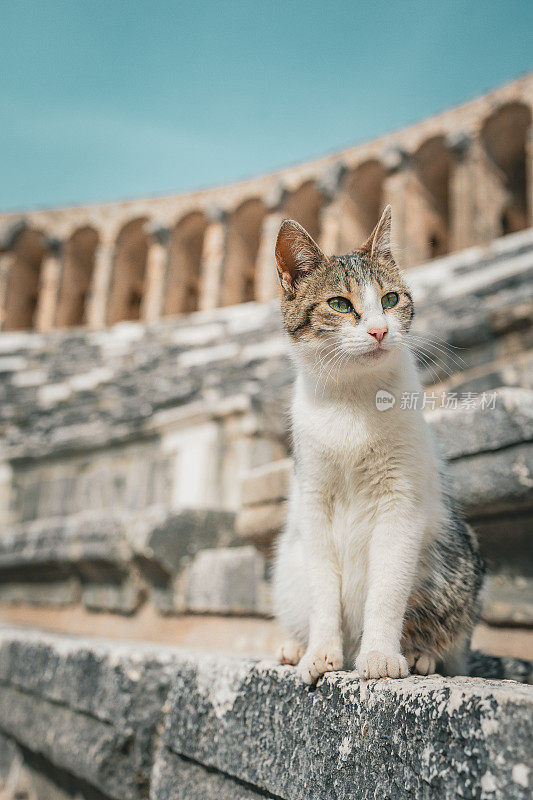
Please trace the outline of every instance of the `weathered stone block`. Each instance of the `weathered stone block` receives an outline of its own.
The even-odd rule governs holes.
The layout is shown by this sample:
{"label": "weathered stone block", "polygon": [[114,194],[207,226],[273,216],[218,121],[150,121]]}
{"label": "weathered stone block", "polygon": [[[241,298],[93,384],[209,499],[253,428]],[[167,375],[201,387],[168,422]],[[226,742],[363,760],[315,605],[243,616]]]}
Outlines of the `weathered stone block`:
{"label": "weathered stone block", "polygon": [[38,520],[22,525],[16,525],[3,532],[0,538],[0,571],[21,570],[25,568],[49,566],[88,562],[103,562],[120,568],[131,559],[131,550],[121,528],[120,520],[112,516],[95,513],[88,513],[70,517]]}
{"label": "weathered stone block", "polygon": [[484,453],[451,462],[449,471],[454,495],[461,505],[468,518],[487,517],[494,514],[523,512],[526,508],[533,510],[533,444],[524,444],[494,453]]}
{"label": "weathered stone block", "polygon": [[58,606],[66,606],[74,603],[80,598],[80,583],[73,577],[60,580],[55,579],[47,581],[24,580],[22,575],[20,580],[9,579],[4,575],[0,584],[0,602],[7,603],[27,603],[33,605]]}
{"label": "weathered stone block", "polygon": [[209,613],[265,614],[270,611],[264,559],[253,546],[244,547],[207,549],[203,550],[196,555],[187,573],[186,605],[189,611]]}
{"label": "weathered stone block", "polygon": [[248,473],[242,484],[242,506],[252,506],[272,502],[278,502],[286,498],[288,494],[292,472],[292,460],[286,459],[258,467]]}
{"label": "weathered stone block", "polygon": [[141,558],[154,561],[168,576],[176,574],[182,566],[183,559],[192,557],[203,549],[217,546],[224,547],[240,543],[235,533],[235,514],[231,512],[205,509],[199,510],[189,509],[178,512],[172,512],[157,506],[131,519],[127,527],[128,539],[136,555]]}
{"label": "weathered stone block", "polygon": [[17,749],[13,741],[9,739],[0,732],[0,788],[4,785],[12,765],[17,757]]}
{"label": "weathered stone block", "polygon": [[494,408],[480,408],[478,397],[476,406],[472,408],[440,409],[428,413],[427,419],[438,442],[442,453],[447,459],[454,460],[475,454],[493,451],[527,442],[533,442],[533,390],[514,388],[500,388],[495,390]]}
{"label": "weathered stone block", "polygon": [[487,577],[484,588],[482,617],[485,622],[494,625],[520,625],[529,627],[533,626],[533,578],[529,576],[500,574],[496,573]]}
{"label": "weathered stone block", "polygon": [[101,644],[65,637],[0,629],[0,729],[32,752],[42,755],[49,762],[96,787],[108,797],[120,800],[136,800],[147,796],[155,748],[156,725],[161,721],[162,707],[174,674],[172,650],[157,651],[138,645],[132,646]]}
{"label": "weathered stone block", "polygon": [[285,522],[286,516],[286,502],[279,503],[269,503],[253,506],[243,508],[238,517],[237,522],[237,530],[242,537],[251,541],[260,548],[267,547],[271,544],[273,539],[281,529]]}
{"label": "weathered stone block", "polygon": [[166,749],[161,749],[155,762],[150,795],[151,800],[261,800],[261,798],[274,798],[271,794],[260,790],[256,791],[250,786],[229,776],[187,760]]}
{"label": "weathered stone block", "polygon": [[169,699],[170,710],[162,740],[167,749],[239,779],[280,797],[307,800],[311,798],[394,797],[453,800],[459,796],[526,798],[529,792],[521,782],[529,764],[533,690],[529,687],[464,679],[410,678],[403,681],[378,681],[365,684],[349,675],[330,675],[312,692],[302,686],[293,669],[204,659],[181,667]]}

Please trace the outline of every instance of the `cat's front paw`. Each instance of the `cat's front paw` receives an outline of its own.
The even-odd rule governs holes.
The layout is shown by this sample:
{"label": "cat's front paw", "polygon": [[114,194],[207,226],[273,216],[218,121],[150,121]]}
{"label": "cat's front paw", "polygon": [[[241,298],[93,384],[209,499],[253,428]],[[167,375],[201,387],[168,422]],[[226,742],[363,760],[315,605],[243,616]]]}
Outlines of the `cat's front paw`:
{"label": "cat's front paw", "polygon": [[277,652],[277,660],[282,664],[297,665],[301,659],[305,651],[305,647],[296,640],[292,639],[291,640],[287,640],[280,645]]}
{"label": "cat's front paw", "polygon": [[401,653],[391,654],[386,654],[376,650],[360,653],[356,660],[356,668],[359,675],[363,680],[382,678],[405,678],[409,673],[409,669],[407,661]]}
{"label": "cat's front paw", "polygon": [[424,675],[434,674],[436,667],[436,659],[432,656],[428,654],[412,653],[407,654],[407,660],[410,668],[413,674]]}
{"label": "cat's front paw", "polygon": [[309,685],[315,683],[319,677],[328,672],[342,669],[343,665],[343,656],[341,648],[333,646],[325,646],[322,648],[308,649],[304,654],[299,662],[297,669],[297,673],[304,683]]}

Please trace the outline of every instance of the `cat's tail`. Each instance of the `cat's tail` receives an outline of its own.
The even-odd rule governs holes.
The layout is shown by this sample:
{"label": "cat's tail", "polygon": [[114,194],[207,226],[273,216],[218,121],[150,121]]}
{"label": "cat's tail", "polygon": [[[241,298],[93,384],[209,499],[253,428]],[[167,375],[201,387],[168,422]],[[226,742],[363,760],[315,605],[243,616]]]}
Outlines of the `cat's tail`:
{"label": "cat's tail", "polygon": [[491,656],[476,650],[472,650],[469,655],[468,674],[473,677],[480,677],[489,679],[512,680],[522,683],[533,684],[533,662],[526,660],[508,657]]}

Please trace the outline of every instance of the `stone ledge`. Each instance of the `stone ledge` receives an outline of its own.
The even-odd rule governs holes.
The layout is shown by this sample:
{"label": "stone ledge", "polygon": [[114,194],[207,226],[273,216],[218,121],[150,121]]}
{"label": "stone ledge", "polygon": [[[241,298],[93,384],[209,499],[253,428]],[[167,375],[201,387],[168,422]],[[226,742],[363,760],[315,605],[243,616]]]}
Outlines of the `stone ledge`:
{"label": "stone ledge", "polygon": [[177,800],[273,797],[289,800],[366,797],[393,797],[399,800],[454,800],[458,797],[498,800],[524,800],[529,797],[529,765],[533,714],[533,687],[507,682],[435,677],[365,683],[347,673],[333,673],[311,690],[299,683],[293,668],[212,656],[195,656],[174,648],[92,641],[0,627],[0,734],[74,777],[93,786],[111,800]]}

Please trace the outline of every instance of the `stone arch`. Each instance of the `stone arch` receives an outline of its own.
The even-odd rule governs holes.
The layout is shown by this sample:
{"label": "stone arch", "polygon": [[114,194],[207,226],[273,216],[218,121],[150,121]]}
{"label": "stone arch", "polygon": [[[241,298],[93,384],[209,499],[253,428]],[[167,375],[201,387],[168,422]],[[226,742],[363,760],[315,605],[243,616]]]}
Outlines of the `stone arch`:
{"label": "stone arch", "polygon": [[383,193],[383,188],[386,172],[384,167],[380,161],[372,159],[361,164],[346,174],[339,195],[339,251],[343,253],[349,252],[360,246],[371,233],[379,218],[384,206]]}
{"label": "stone arch", "polygon": [[505,196],[500,211],[501,234],[505,234],[524,229],[528,226],[528,211],[527,138],[531,120],[531,111],[524,103],[513,102],[502,106],[495,111],[485,121],[481,130],[481,141],[492,163],[498,171]]}
{"label": "stone arch", "polygon": [[7,284],[3,327],[5,331],[32,329],[35,325],[35,319],[38,304],[42,265],[46,250],[45,238],[41,232],[30,228],[24,228],[16,236],[12,244],[9,271],[6,280]]}
{"label": "stone arch", "polygon": [[201,262],[205,232],[207,225],[206,216],[201,212],[192,212],[179,221],[171,231],[169,245],[169,255],[164,306],[164,316],[197,311],[199,306]]}
{"label": "stone arch", "polygon": [[266,213],[263,203],[258,199],[251,199],[244,202],[232,213],[228,222],[228,227],[221,298],[221,306],[227,306],[242,302],[247,302],[255,299],[256,262],[260,243],[262,223]]}
{"label": "stone arch", "polygon": [[440,135],[431,138],[422,143],[414,155],[414,163],[421,193],[418,217],[423,239],[421,246],[422,258],[431,258],[440,256],[449,252],[450,228],[450,207],[449,203],[450,181],[453,157],[448,147],[444,136]]}
{"label": "stone arch", "polygon": [[315,181],[309,180],[304,183],[297,189],[289,194],[285,202],[283,213],[286,218],[294,219],[301,224],[317,242],[320,237],[321,228],[320,221],[320,214],[323,203],[323,197],[316,185]]}
{"label": "stone arch", "polygon": [[78,229],[73,233],[64,245],[63,258],[63,264],[56,315],[56,327],[67,327],[86,324],[87,302],[93,278],[96,252],[99,240],[98,234],[94,228],[87,226]]}
{"label": "stone arch", "polygon": [[113,270],[107,315],[107,323],[112,324],[125,320],[140,320],[141,304],[144,292],[148,249],[148,237],[145,231],[146,218],[139,218],[126,223],[117,236],[115,247]]}

